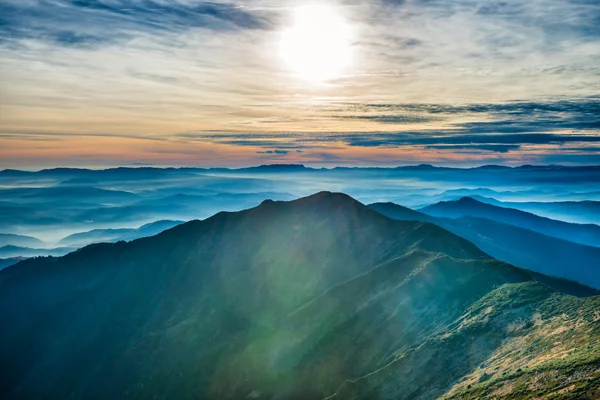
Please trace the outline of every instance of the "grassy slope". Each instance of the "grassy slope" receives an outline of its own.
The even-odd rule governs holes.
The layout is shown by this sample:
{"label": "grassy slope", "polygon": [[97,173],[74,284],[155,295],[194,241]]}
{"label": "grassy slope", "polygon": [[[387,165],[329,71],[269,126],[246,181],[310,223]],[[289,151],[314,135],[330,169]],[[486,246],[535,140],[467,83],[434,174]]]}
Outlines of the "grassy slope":
{"label": "grassy slope", "polygon": [[330,399],[427,399],[439,397],[443,399],[522,399],[537,398],[560,399],[596,399],[600,392],[600,323],[600,297],[578,298],[559,294],[538,283],[528,282],[505,285],[489,293],[469,308],[465,315],[449,325],[446,331],[399,355],[388,365],[361,378],[345,382]]}
{"label": "grassy slope", "polygon": [[514,331],[491,356],[481,366],[465,377],[451,389],[444,399],[475,399],[484,397],[498,397],[517,400],[534,398],[541,399],[600,399],[600,306],[600,296],[582,299],[555,294],[547,297],[533,308],[534,312],[528,320],[521,320]]}

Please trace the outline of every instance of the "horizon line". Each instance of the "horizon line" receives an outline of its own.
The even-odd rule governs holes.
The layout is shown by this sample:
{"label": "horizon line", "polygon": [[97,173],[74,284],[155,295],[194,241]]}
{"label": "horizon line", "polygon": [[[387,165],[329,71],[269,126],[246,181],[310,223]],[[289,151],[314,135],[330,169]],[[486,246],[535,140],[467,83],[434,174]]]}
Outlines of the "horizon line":
{"label": "horizon line", "polygon": [[569,165],[559,164],[525,164],[519,165],[483,164],[476,166],[461,167],[427,163],[402,165],[392,165],[388,166],[376,165],[355,165],[353,166],[343,165],[324,167],[312,166],[309,164],[299,163],[297,164],[275,163],[273,164],[265,164],[229,167],[221,166],[159,165],[152,164],[144,165],[137,165],[127,164],[115,166],[100,166],[96,168],[92,166],[81,167],[71,166],[73,167],[65,166],[51,167],[33,170],[12,168],[1,169],[0,173],[14,172],[27,173],[37,173],[63,170],[78,171],[96,171],[133,170],[186,170],[211,171],[237,171],[261,169],[272,169],[277,168],[286,169],[299,169],[317,171],[332,171],[338,169],[371,169],[391,170],[396,169],[442,169],[465,170],[498,169],[511,170],[529,168],[586,169],[593,169],[600,168],[600,164]]}

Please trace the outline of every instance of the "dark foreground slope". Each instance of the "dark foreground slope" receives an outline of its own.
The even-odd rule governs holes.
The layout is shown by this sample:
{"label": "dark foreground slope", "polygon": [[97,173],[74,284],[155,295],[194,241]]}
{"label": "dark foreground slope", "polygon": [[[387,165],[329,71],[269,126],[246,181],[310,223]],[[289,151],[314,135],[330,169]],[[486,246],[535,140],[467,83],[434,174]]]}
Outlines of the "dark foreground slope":
{"label": "dark foreground slope", "polygon": [[[0,358],[10,361],[0,376],[0,393],[3,398],[34,398],[321,399],[333,395],[341,399],[366,393],[367,398],[435,398],[453,390],[457,392],[462,379],[469,379],[480,364],[494,356],[521,323],[533,326],[560,318],[576,318],[565,305],[578,301],[576,309],[588,310],[580,318],[595,318],[596,298],[583,299],[557,294],[546,286],[533,282],[529,273],[488,257],[472,244],[432,224],[390,220],[342,194],[322,193],[289,203],[266,202],[257,208],[238,213],[222,213],[206,220],[187,223],[155,236],[128,243],[93,245],[58,259],[28,260],[0,272]],[[503,330],[489,324],[493,337],[476,330],[467,330],[479,311],[489,313],[488,324],[521,304],[512,294],[503,302],[502,292],[529,287],[533,297]],[[596,375],[600,366],[596,330],[590,329],[586,320],[572,325],[581,338],[576,344],[585,351],[589,372]],[[411,366],[411,392],[404,391],[405,377],[390,373],[404,354],[412,354],[438,341],[437,345]],[[539,316],[529,310],[548,301],[558,306]],[[529,358],[552,359],[536,346]],[[431,366],[434,359],[444,359],[445,368]],[[367,382],[369,376],[379,376],[377,386]],[[347,385],[346,381],[367,381],[366,385]],[[515,363],[524,363],[527,357],[514,355]],[[455,360],[449,354],[459,351],[465,354]],[[440,340],[456,334],[456,342]],[[567,349],[576,345],[565,341]]]}
{"label": "dark foreground slope", "polygon": [[600,247],[587,246],[557,238],[519,227],[483,218],[465,217],[453,219],[449,218],[438,218],[391,203],[376,203],[368,206],[391,219],[432,222],[473,243],[486,253],[497,259],[528,270],[551,276],[558,277],[581,283],[600,290]]}

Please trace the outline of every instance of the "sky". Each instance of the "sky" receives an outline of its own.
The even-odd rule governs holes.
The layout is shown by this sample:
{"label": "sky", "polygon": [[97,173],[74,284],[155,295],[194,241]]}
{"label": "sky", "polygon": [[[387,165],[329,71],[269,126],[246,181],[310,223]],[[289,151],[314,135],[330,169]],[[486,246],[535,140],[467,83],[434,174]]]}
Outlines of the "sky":
{"label": "sky", "polygon": [[488,164],[600,164],[600,0],[374,0],[370,1],[332,0],[248,0],[235,2],[183,0],[0,0],[0,167],[21,169],[63,166],[164,165],[235,166],[281,163],[302,163],[315,166],[434,164],[464,166]]}

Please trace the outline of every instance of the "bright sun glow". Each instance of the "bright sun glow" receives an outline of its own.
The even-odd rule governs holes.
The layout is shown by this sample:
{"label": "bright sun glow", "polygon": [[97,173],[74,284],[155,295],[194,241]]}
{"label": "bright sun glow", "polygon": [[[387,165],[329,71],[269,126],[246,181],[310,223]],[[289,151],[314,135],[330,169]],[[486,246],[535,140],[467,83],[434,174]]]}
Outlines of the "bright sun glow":
{"label": "bright sun glow", "polygon": [[352,36],[350,26],[335,7],[322,5],[298,7],[294,11],[292,27],[283,32],[280,44],[281,55],[291,70],[302,78],[314,82],[324,82],[339,77],[344,69],[351,62],[351,42]]}

